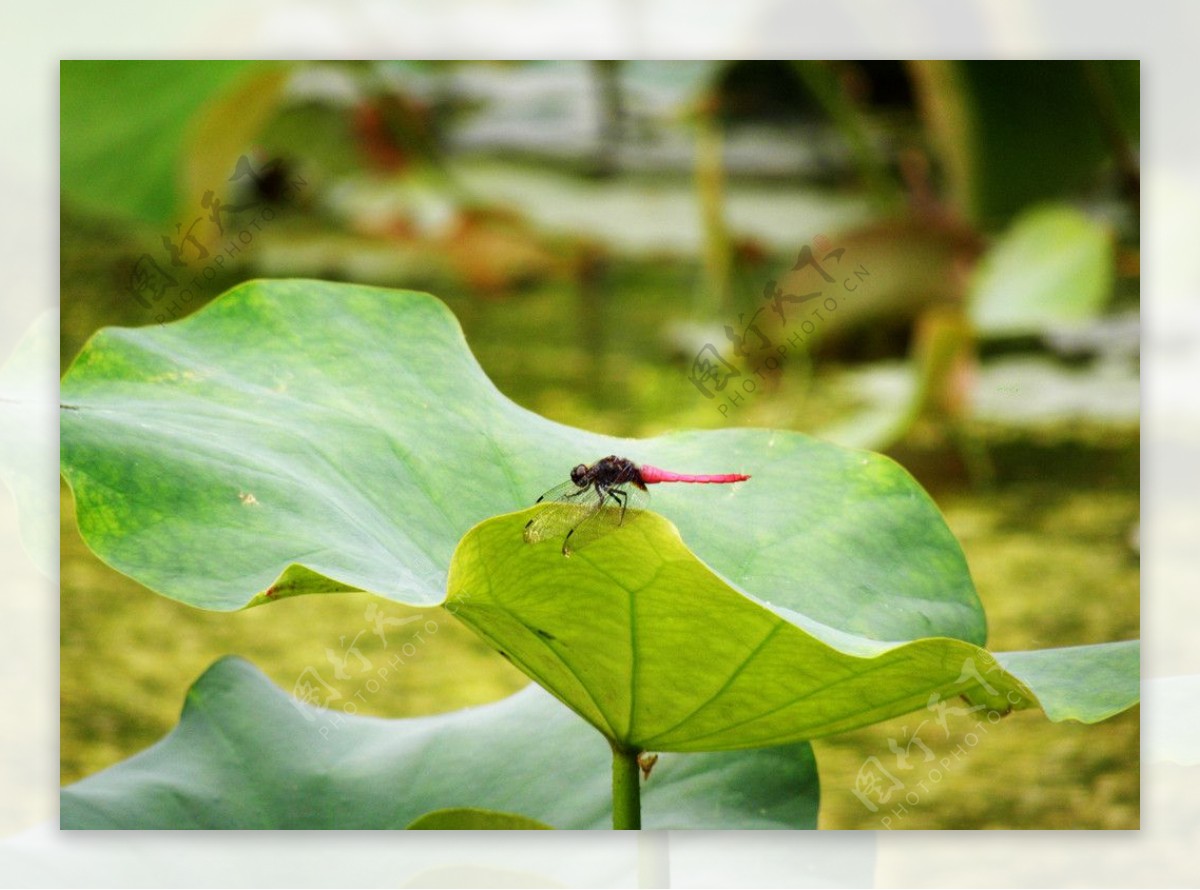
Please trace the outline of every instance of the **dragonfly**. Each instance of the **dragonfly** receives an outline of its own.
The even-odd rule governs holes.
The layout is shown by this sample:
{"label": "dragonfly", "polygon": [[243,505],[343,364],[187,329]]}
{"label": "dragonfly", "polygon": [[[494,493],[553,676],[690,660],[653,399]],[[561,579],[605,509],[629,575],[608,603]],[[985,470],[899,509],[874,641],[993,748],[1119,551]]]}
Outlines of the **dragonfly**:
{"label": "dragonfly", "polygon": [[569,480],[551,489],[538,498],[536,504],[550,504],[525,525],[523,537],[528,544],[561,537],[564,556],[629,523],[643,512],[649,504],[648,485],[670,482],[691,483],[733,483],[748,480],[750,475],[738,473],[714,474],[688,474],[672,472],[611,454],[590,464],[579,464],[572,469]]}

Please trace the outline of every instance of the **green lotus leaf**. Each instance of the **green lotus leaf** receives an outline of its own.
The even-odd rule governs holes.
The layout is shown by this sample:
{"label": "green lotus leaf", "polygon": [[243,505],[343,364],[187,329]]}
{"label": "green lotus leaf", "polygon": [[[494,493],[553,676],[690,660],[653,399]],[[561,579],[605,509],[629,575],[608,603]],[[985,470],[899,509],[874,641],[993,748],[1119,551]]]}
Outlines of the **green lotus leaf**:
{"label": "green lotus leaf", "polygon": [[[252,125],[261,120],[248,96],[242,95],[237,117],[224,116],[223,125],[196,133],[213,111],[211,105],[229,92],[238,92],[279,68],[279,63],[233,60],[64,60],[60,67],[61,179],[64,197],[95,212],[113,216],[128,216],[165,227],[162,234],[172,236],[174,223],[189,223],[193,217],[178,217],[185,202],[199,209],[200,192],[192,194],[189,186],[222,191],[239,155],[253,144]],[[227,144],[231,138],[245,137],[241,143]],[[206,175],[196,175],[206,166],[210,168]]]}
{"label": "green lotus leaf", "polygon": [[649,751],[711,751],[784,744],[849,730],[923,708],[962,707],[957,698],[1002,714],[1014,709],[1043,706],[1051,718],[1093,722],[1129,707],[1138,697],[1137,642],[996,656],[970,643],[938,636],[906,643],[883,643],[837,630],[742,591],[698,560],[668,521],[649,512],[566,558],[554,544],[518,545],[524,524],[544,506],[482,522],[463,539],[451,567],[448,609],[544,687],[621,746]]}
{"label": "green lotus leaf", "polygon": [[[678,471],[750,473],[750,482],[724,486],[656,485],[652,507],[676,524],[689,548],[717,573],[759,599],[847,633],[883,641],[945,636],[982,644],[985,621],[960,548],[931,499],[900,466],[879,454],[845,449],[793,432],[739,429],[675,434],[641,441],[606,437],[556,424],[518,407],[496,390],[475,361],[451,312],[429,295],[322,281],[249,281],[181,322],[136,329],[107,328],[91,339],[62,380],[62,469],[75,497],[79,527],[86,542],[105,562],[164,595],[207,609],[234,609],[294,594],[360,589],[421,607],[443,602],[450,558],[463,535],[482,520],[528,506],[546,489],[566,479],[571,466],[613,453]],[[701,397],[681,374],[681,387]]]}
{"label": "green lotus leaf", "polygon": [[[239,658],[221,658],[190,688],[179,725],[162,741],[130,759],[61,790],[61,824],[64,829],[399,829],[448,820],[465,809],[492,810],[562,829],[599,829],[611,827],[610,748],[593,730],[535,685],[497,703],[434,716],[393,720],[352,716],[303,704],[275,687],[258,669]],[[663,755],[642,787],[643,821],[648,828],[815,829],[819,784],[810,745],[800,744],[756,751],[687,756]]]}
{"label": "green lotus leaf", "polygon": [[1115,276],[1114,244],[1107,228],[1078,211],[1066,206],[1044,206],[1022,213],[981,261],[972,278],[968,300],[970,317],[984,335],[1038,334],[1055,325],[1067,325],[1097,317],[1112,294]]}

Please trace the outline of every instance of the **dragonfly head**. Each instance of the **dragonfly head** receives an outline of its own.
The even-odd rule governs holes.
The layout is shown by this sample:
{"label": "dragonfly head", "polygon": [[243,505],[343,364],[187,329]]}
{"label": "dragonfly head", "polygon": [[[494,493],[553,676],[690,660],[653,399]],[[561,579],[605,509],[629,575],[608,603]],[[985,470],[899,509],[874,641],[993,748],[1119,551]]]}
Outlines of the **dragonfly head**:
{"label": "dragonfly head", "polygon": [[570,476],[572,481],[579,487],[583,487],[588,484],[587,477],[589,469],[587,465],[580,464],[572,469]]}

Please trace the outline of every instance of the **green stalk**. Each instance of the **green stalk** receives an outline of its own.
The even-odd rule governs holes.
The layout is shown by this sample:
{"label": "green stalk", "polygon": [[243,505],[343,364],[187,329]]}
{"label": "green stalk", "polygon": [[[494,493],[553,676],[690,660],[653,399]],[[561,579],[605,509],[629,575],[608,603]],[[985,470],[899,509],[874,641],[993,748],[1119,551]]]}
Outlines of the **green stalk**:
{"label": "green stalk", "polygon": [[613,788],[613,829],[618,830],[636,830],[641,828],[640,799],[640,773],[638,761],[639,750],[633,749],[624,749],[612,743],[613,757],[612,784]]}
{"label": "green stalk", "polygon": [[695,176],[704,235],[703,248],[703,265],[705,277],[704,302],[700,315],[706,321],[731,311],[732,301],[731,281],[733,254],[732,237],[725,215],[724,133],[722,124],[715,109],[706,106],[697,115]]}

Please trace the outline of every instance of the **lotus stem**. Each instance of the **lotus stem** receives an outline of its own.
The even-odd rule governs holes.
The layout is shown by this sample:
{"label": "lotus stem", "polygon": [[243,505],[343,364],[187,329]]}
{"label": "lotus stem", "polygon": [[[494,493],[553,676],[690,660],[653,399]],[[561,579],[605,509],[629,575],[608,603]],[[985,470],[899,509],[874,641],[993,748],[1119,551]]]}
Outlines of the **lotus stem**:
{"label": "lotus stem", "polygon": [[624,748],[612,742],[613,758],[612,784],[613,788],[613,829],[618,830],[637,830],[641,828],[640,796],[640,771],[638,760],[639,750]]}

